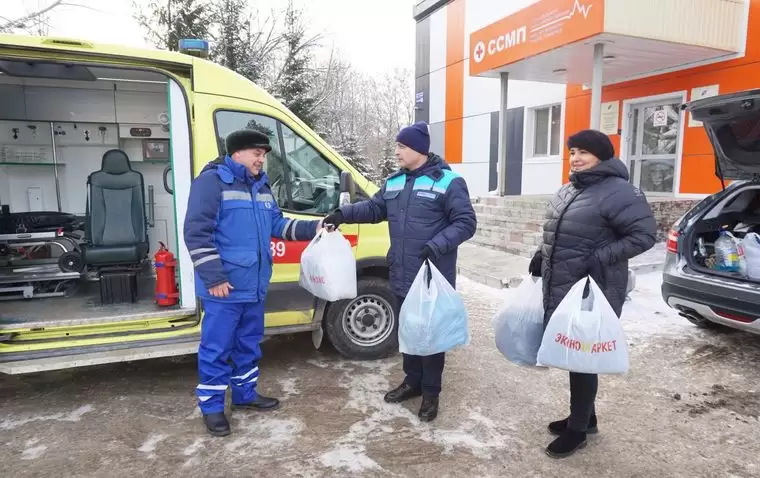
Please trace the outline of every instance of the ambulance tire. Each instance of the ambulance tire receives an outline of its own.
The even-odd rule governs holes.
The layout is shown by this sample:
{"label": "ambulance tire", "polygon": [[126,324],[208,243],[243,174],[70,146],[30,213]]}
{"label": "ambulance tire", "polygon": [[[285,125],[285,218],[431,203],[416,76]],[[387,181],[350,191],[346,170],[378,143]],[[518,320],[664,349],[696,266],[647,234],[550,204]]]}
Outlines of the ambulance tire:
{"label": "ambulance tire", "polygon": [[400,306],[396,297],[391,291],[388,279],[376,277],[365,277],[358,280],[357,298],[330,303],[324,318],[324,325],[326,336],[336,350],[346,358],[354,360],[374,360],[388,357],[398,352],[398,319]]}

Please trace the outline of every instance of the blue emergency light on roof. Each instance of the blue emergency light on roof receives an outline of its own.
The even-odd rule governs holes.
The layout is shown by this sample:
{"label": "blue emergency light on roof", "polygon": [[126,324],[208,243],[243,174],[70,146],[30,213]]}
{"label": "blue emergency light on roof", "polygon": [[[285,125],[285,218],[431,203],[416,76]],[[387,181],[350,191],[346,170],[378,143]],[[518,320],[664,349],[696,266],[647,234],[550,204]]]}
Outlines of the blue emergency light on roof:
{"label": "blue emergency light on roof", "polygon": [[209,49],[209,42],[205,40],[197,39],[179,39],[179,50],[181,53],[199,57],[204,58],[208,57]]}

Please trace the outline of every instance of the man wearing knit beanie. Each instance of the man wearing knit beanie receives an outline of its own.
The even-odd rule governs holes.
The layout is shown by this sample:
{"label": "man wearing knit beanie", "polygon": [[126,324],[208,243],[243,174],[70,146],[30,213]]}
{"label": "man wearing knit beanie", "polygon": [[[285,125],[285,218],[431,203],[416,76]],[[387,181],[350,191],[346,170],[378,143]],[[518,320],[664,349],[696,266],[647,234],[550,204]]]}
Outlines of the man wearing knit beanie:
{"label": "man wearing knit beanie", "polygon": [[[377,223],[388,220],[391,243],[388,258],[390,286],[397,299],[397,313],[405,300],[415,279],[422,267],[432,263],[454,288],[458,246],[472,237],[476,229],[476,219],[465,179],[453,172],[440,156],[430,152],[430,138],[428,125],[422,121],[401,129],[397,136],[396,156],[400,170],[389,177],[381,189],[370,200],[343,206],[325,218],[324,224],[336,227],[342,223]],[[437,417],[445,357],[445,352],[424,356],[416,355],[402,346],[404,382],[384,396],[387,403],[399,403],[421,395],[423,399],[418,415],[422,421],[431,421]],[[386,354],[400,349],[398,344],[390,343],[386,350],[372,351],[367,349],[367,354]],[[438,340],[434,329],[426,340]],[[409,343],[404,345],[412,349],[419,344]],[[369,329],[372,324],[364,324]]]}
{"label": "man wearing knit beanie", "polygon": [[[429,126],[424,122],[417,122],[412,125],[401,129],[396,138],[397,144],[397,157],[400,167],[412,170],[416,169],[424,164],[428,158],[430,145]],[[404,149],[408,149],[417,154],[404,154]],[[401,153],[400,155],[398,149],[402,149]]]}

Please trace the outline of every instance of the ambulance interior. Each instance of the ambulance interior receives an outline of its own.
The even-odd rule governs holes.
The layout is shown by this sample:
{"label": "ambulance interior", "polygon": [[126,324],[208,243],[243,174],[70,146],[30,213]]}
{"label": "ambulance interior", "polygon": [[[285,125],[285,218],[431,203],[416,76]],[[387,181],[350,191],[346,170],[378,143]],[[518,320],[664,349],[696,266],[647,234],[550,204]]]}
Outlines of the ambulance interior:
{"label": "ambulance interior", "polygon": [[[193,269],[178,252],[178,220],[172,192],[178,173],[188,185],[191,175],[189,133],[186,113],[172,125],[170,94],[175,82],[160,74],[146,71],[0,60],[0,311],[0,330],[70,324],[77,325],[170,316],[196,308],[192,293],[177,297],[175,305],[159,305],[155,300],[155,267],[152,259],[162,243],[178,258],[179,268]],[[186,104],[179,88],[174,88],[178,110],[184,112]],[[170,148],[170,137],[184,139],[180,148]]]}

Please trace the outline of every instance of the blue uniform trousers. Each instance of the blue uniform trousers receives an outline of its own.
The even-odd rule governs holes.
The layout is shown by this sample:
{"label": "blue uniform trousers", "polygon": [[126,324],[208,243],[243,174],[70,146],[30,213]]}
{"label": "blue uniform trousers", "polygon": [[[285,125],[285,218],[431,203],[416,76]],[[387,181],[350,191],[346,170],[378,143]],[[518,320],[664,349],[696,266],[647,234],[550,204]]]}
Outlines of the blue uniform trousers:
{"label": "blue uniform trousers", "polygon": [[[437,397],[440,395],[442,386],[442,378],[445,362],[445,352],[440,353],[428,356],[421,356],[402,354],[403,360],[403,370],[406,376],[404,382],[408,385],[416,389],[421,390],[424,396],[429,397]],[[399,308],[406,298],[403,296],[397,296]]]}
{"label": "blue uniform trousers", "polygon": [[261,357],[260,343],[264,333],[264,301],[253,303],[235,303],[207,300],[204,303],[205,315],[202,324],[201,338],[198,356],[199,384],[195,390],[203,415],[224,412],[226,388],[231,384],[233,404],[244,404],[256,399],[256,386],[259,375],[258,361]]}

